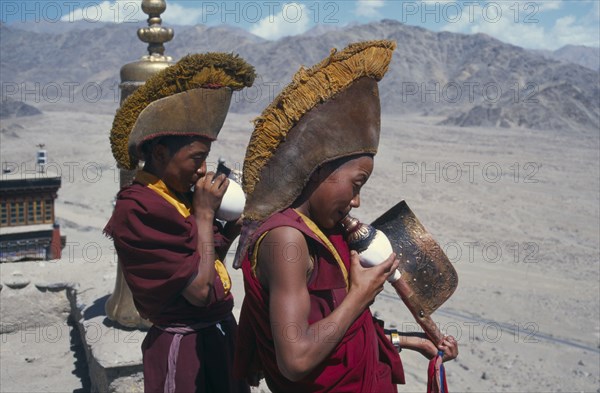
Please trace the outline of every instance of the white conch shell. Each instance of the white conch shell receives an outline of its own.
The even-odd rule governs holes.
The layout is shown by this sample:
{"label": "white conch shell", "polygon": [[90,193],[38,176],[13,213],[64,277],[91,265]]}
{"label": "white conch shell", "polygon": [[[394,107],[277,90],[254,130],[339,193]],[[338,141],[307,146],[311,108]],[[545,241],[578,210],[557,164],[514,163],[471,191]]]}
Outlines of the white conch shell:
{"label": "white conch shell", "polygon": [[215,214],[216,218],[223,221],[236,221],[241,217],[245,204],[246,198],[241,186],[234,180],[230,179],[228,187],[223,197],[219,208]]}
{"label": "white conch shell", "polygon": [[[390,242],[386,235],[379,230],[376,230],[376,234],[369,245],[367,249],[359,253],[359,257],[362,265],[366,267],[370,267],[378,265],[382,263],[392,254],[393,250]],[[392,283],[396,281],[401,277],[401,273],[397,269],[392,275],[387,278],[388,282]]]}

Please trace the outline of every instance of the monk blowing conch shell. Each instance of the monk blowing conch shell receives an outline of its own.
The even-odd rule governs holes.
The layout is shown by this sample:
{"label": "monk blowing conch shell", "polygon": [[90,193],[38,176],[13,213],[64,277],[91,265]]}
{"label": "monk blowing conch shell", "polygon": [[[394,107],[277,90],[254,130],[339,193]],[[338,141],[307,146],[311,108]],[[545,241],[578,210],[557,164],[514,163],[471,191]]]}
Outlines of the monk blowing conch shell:
{"label": "monk blowing conch shell", "polygon": [[237,56],[223,53],[189,55],[152,77],[125,100],[115,117],[111,134],[113,154],[121,168],[135,170],[140,160],[144,162],[144,168],[137,171],[133,183],[119,192],[113,214],[104,231],[112,238],[128,285],[139,313],[153,324],[142,344],[145,392],[187,392],[192,391],[249,392],[249,386],[245,381],[231,377],[237,326],[232,311],[231,281],[223,261],[233,239],[239,234],[240,226],[234,220],[223,225],[216,220],[216,213],[230,183],[225,176],[207,172],[206,159],[222,127],[230,104],[233,91],[252,85],[255,75],[253,67]]}
{"label": "monk blowing conch shell", "polygon": [[352,44],[340,52],[334,51],[320,63],[309,69],[301,68],[293,79],[255,121],[255,128],[247,149],[243,171],[243,185],[247,199],[243,216],[244,220],[234,267],[241,267],[244,275],[245,296],[241,312],[234,371],[236,376],[256,385],[262,375],[273,392],[397,392],[396,385],[404,383],[404,373],[399,353],[402,349],[416,350],[432,360],[443,349],[445,361],[455,358],[459,352],[455,339],[447,336],[437,346],[424,335],[404,335],[394,330],[385,330],[382,322],[372,316],[369,307],[387,279],[397,271],[399,261],[393,252],[375,267],[362,267],[357,253],[350,250],[341,221],[361,204],[360,191],[372,172],[380,136],[380,107],[378,83],[387,72],[396,44],[390,41],[371,41]]}

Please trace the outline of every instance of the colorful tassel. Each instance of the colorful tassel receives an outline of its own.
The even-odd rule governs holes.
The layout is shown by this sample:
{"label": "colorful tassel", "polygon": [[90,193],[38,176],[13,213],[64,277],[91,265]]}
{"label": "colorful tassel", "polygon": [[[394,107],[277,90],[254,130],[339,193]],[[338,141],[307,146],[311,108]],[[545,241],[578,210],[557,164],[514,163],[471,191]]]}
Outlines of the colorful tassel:
{"label": "colorful tassel", "polygon": [[428,369],[428,376],[427,393],[448,393],[448,389],[447,384],[443,362],[443,351],[440,350],[436,356],[430,361]]}

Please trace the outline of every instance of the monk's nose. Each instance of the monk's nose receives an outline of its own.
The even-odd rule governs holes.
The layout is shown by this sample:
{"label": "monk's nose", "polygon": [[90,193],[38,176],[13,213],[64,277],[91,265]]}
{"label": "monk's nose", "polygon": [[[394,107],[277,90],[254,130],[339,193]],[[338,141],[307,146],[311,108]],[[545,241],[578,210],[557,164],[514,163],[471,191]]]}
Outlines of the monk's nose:
{"label": "monk's nose", "polygon": [[204,177],[206,175],[207,171],[207,167],[206,162],[203,162],[201,166],[197,171],[199,177]]}
{"label": "monk's nose", "polygon": [[356,194],[353,198],[350,203],[350,205],[352,208],[356,208],[360,207],[360,194]]}

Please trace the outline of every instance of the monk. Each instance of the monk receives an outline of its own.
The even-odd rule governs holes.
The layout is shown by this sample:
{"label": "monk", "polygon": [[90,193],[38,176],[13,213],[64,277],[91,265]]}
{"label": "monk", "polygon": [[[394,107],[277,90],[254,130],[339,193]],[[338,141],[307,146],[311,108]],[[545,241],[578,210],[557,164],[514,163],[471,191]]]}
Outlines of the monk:
{"label": "monk", "polygon": [[[249,392],[249,386],[244,380],[232,378],[232,367],[238,326],[232,314],[233,297],[230,291],[231,281],[223,262],[232,240],[239,234],[240,225],[229,221],[224,226],[214,218],[229,182],[224,175],[216,176],[207,170],[206,160],[225,119],[233,90],[252,83],[255,71],[244,61],[230,54],[190,55],[150,79],[123,104],[113,124],[113,151],[121,167],[135,168],[139,159],[144,160],[144,168],[136,173],[133,183],[119,192],[113,214],[104,231],[112,238],[136,306],[141,315],[153,324],[142,344],[145,392]],[[131,129],[122,121],[122,113],[138,115]],[[157,91],[169,91],[165,86],[172,86],[172,93],[162,98]]]}
{"label": "monk", "polygon": [[302,69],[255,123],[255,129],[248,147],[244,169],[244,187],[248,196],[238,261],[243,270],[246,293],[240,317],[240,333],[235,367],[236,375],[256,383],[256,376],[263,374],[270,389],[275,392],[397,392],[396,385],[405,382],[399,351],[403,348],[417,350],[432,359],[440,349],[445,351],[445,360],[456,358],[458,351],[456,341],[449,336],[438,348],[423,336],[404,336],[394,339],[384,331],[382,322],[374,319],[368,307],[381,290],[386,279],[399,266],[394,253],[381,264],[371,268],[361,267],[357,254],[349,250],[340,222],[351,210],[360,207],[360,191],[371,175],[380,134],[380,108],[377,83],[386,72],[395,44],[387,40],[354,44],[339,53],[335,53],[309,70]]}

